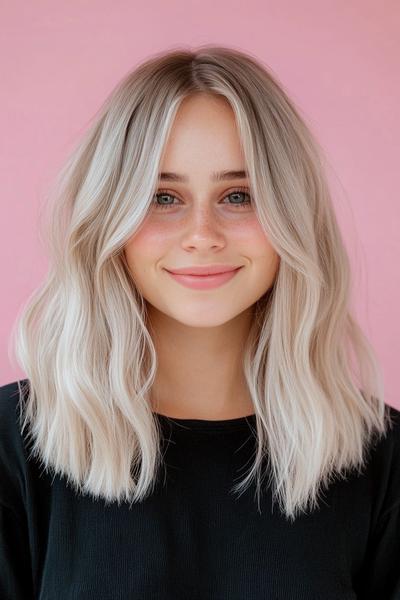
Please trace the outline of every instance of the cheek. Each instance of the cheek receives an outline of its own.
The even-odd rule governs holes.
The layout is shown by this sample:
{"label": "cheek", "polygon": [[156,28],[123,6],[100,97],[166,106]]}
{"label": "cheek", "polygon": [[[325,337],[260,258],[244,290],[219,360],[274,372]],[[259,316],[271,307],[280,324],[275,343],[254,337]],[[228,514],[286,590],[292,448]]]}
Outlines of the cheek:
{"label": "cheek", "polygon": [[240,225],[237,229],[235,236],[237,240],[243,243],[243,249],[250,259],[256,260],[259,259],[268,262],[275,261],[278,256],[265,233],[261,225],[257,219],[253,218],[248,220]]}
{"label": "cheek", "polygon": [[160,253],[167,240],[166,228],[156,224],[151,224],[149,223],[144,226],[129,239],[125,246],[125,252],[128,263],[130,266],[134,267],[135,263],[142,264],[151,260]]}
{"label": "cheek", "polygon": [[244,232],[246,235],[246,241],[243,245],[243,252],[252,263],[251,277],[256,291],[257,299],[269,289],[275,280],[278,272],[280,261],[280,257],[270,242],[261,225],[258,220],[249,222]]}

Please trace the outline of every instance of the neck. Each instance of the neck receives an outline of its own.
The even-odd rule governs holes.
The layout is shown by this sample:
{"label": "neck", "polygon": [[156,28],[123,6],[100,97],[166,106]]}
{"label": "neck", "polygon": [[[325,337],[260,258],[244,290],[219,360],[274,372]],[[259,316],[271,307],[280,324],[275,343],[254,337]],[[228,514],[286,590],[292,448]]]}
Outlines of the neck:
{"label": "neck", "polygon": [[219,326],[207,328],[189,327],[153,309],[149,314],[150,328],[157,355],[158,368],[151,392],[152,410],[171,417],[216,420],[243,417],[255,412],[245,379],[242,364],[243,350],[249,331],[252,316],[251,311],[245,311],[232,320]]}

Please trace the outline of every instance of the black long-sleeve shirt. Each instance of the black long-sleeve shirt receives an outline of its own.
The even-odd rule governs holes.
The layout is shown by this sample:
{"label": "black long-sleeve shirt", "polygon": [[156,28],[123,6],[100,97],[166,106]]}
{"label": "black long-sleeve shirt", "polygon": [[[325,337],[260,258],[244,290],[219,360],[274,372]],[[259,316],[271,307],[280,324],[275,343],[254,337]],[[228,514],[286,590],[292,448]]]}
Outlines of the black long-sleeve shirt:
{"label": "black long-sleeve shirt", "polygon": [[166,435],[165,472],[154,492],[140,504],[110,504],[76,493],[64,478],[50,476],[27,453],[27,447],[18,427],[18,386],[14,381],[0,388],[0,600],[221,600],[400,600],[400,410],[389,407],[396,426],[373,447],[363,474],[355,472],[345,480],[337,480],[325,491],[319,508],[300,516],[292,523],[283,517],[265,485],[260,500],[260,513],[254,494],[255,484],[239,498],[229,492],[250,466],[256,442],[252,432],[255,426],[254,416],[219,421],[176,419],[157,414]]}

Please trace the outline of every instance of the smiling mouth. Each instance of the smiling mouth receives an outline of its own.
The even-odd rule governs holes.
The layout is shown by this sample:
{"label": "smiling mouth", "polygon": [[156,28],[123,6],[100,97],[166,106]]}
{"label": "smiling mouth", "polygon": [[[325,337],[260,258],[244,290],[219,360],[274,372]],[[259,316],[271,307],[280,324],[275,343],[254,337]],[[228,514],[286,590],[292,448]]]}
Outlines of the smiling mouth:
{"label": "smiling mouth", "polygon": [[201,276],[207,276],[218,275],[229,272],[235,271],[243,267],[243,265],[236,266],[222,265],[211,265],[208,267],[197,266],[177,269],[164,269],[169,272],[178,275]]}
{"label": "smiling mouth", "polygon": [[179,275],[187,277],[203,278],[220,276],[225,274],[232,273],[240,269],[241,267],[236,268],[238,269],[233,269],[228,271],[224,271],[212,273],[205,274],[187,273],[182,273],[170,272],[175,275]]}
{"label": "smiling mouth", "polygon": [[223,272],[211,274],[196,275],[192,274],[182,274],[169,271],[165,269],[175,281],[185,286],[193,289],[204,290],[211,289],[222,285],[228,282],[235,277],[235,275],[243,268],[238,266],[238,268]]}

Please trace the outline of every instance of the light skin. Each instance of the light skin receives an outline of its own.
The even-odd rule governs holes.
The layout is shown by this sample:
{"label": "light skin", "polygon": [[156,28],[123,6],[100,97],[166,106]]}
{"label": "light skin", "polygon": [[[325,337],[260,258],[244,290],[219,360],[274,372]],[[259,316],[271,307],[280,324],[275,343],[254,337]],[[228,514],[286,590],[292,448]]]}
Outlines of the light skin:
{"label": "light skin", "polygon": [[[203,94],[197,94],[183,100],[177,114],[161,160],[159,173],[176,173],[186,177],[187,181],[160,180],[153,202],[142,225],[129,240],[124,249],[129,268],[138,290],[145,298],[148,310],[148,323],[158,358],[158,369],[151,393],[151,404],[154,411],[171,417],[214,420],[238,418],[255,413],[241,365],[243,350],[253,316],[254,305],[273,285],[279,265],[279,257],[267,238],[257,218],[251,199],[250,181],[246,176],[218,181],[212,180],[212,172],[247,170],[233,111],[226,100]],[[190,289],[175,281],[166,270],[182,267],[211,265],[217,263],[243,267],[231,280],[218,287],[207,290]]]}

